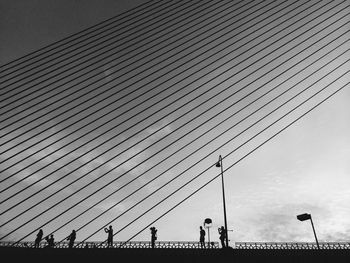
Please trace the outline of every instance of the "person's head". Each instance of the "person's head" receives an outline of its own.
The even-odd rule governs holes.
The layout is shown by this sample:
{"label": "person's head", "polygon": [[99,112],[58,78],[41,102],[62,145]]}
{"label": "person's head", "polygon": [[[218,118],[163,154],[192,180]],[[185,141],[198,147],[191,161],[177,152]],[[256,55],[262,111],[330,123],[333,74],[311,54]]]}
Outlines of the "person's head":
{"label": "person's head", "polygon": [[200,227],[201,231],[203,229],[201,225]]}
{"label": "person's head", "polygon": [[109,229],[112,229],[112,226],[110,224]]}

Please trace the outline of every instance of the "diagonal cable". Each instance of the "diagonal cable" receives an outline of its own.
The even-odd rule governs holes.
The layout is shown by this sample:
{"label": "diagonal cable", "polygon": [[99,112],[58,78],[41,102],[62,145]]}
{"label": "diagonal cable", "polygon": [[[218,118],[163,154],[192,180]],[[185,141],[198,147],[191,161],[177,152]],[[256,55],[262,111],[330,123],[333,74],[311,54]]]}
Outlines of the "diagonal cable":
{"label": "diagonal cable", "polygon": [[[229,155],[235,152],[242,147],[278,122],[287,116],[301,106],[329,87],[331,85],[337,81],[350,72],[350,70],[348,70],[323,88],[319,90],[301,103],[273,122],[240,145],[231,151]],[[212,151],[199,161],[190,166],[192,167],[218,150],[237,137],[245,132],[262,119],[273,113],[295,98],[310,87],[309,86],[279,106],[260,119],[252,125],[245,129],[241,132]],[[211,168],[211,165],[186,183],[186,185],[193,181]],[[139,202],[132,207],[134,207],[150,196],[156,192],[153,192]],[[183,186],[177,190],[161,201],[162,202],[176,192],[183,188]],[[311,86],[315,85],[317,83],[325,77],[325,76],[313,83]],[[167,182],[156,190],[157,191],[165,186],[170,182]],[[103,225],[108,225],[112,223],[114,219]],[[94,232],[95,234],[103,228],[103,227]],[[344,63],[342,65],[350,61],[350,58]],[[121,213],[125,214],[129,209]],[[84,241],[92,236],[92,235],[83,240]],[[152,209],[158,205],[159,203],[157,205],[152,207]],[[120,215],[115,218],[118,218],[122,215]],[[32,232],[33,233],[41,227]],[[333,68],[332,72],[335,70]],[[116,235],[118,233],[118,232],[114,234]],[[147,210],[150,211],[151,209]],[[137,217],[140,218],[141,216]],[[134,222],[135,220],[131,221]],[[131,223],[127,224],[130,225]],[[124,229],[125,227],[121,228]]]}
{"label": "diagonal cable", "polygon": [[[0,77],[0,79],[12,74],[23,69],[25,69],[34,64],[42,61],[45,59],[52,57],[57,54],[63,51],[67,51],[69,48],[77,46],[78,44],[85,43],[78,48],[76,48],[65,53],[61,56],[65,55],[77,50],[82,47],[86,46],[85,41],[97,36],[101,35],[109,30],[113,29],[117,26],[123,25],[124,23],[128,25],[121,28],[123,28],[140,21],[145,18],[140,18],[143,14],[147,18],[158,12],[158,10],[151,14],[149,10],[136,16],[137,20],[133,21],[134,17],[126,20],[119,19],[115,21],[110,22],[106,25],[104,25],[97,29],[95,29],[91,32],[86,33],[82,36],[88,36],[87,39],[82,39],[68,46],[65,46],[67,43],[60,45],[59,47],[63,46],[65,47],[61,49],[56,51],[38,59],[31,62],[16,69],[11,72],[8,72]],[[54,48],[28,60],[27,61],[33,60],[35,58],[58,48],[54,46]],[[104,29],[103,30],[94,35],[90,36],[87,35],[95,32],[100,29]],[[60,56],[51,59],[43,63],[41,65],[45,64],[51,61],[60,57]],[[28,72],[34,68],[32,68],[23,72],[17,75],[22,75],[27,72]],[[114,24],[119,21],[119,23],[109,28],[107,26]],[[82,37],[80,36],[68,42],[69,43]],[[4,83],[16,77],[16,76],[3,81]],[[100,37],[87,44],[92,43],[102,38]],[[164,5],[165,1],[158,1],[158,3],[162,2],[161,6]],[[160,6],[151,9],[153,11]],[[99,23],[94,26],[95,27],[102,23]],[[2,87],[0,90],[6,88]],[[111,33],[117,32],[116,30]],[[4,71],[0,71],[1,74]],[[154,5],[155,3],[151,4]],[[143,10],[146,8],[142,9]]]}
{"label": "diagonal cable", "polygon": [[[75,181],[72,183],[76,182],[76,181],[82,179],[80,178]],[[54,183],[58,181],[57,179]],[[112,159],[115,158],[114,156]],[[85,174],[83,177],[86,176]],[[285,54],[287,52],[286,50]],[[89,174],[91,172],[90,170]],[[53,184],[52,182],[51,186]],[[33,196],[32,194],[31,198]],[[306,41],[306,40],[305,39],[305,41]],[[160,130],[160,129],[159,128],[159,130]],[[130,157],[130,159],[131,159],[131,158]],[[128,160],[129,160],[129,159],[128,158]],[[107,160],[107,162],[108,162],[108,161]],[[106,162],[105,161],[105,163],[106,163]],[[102,166],[102,165],[101,164],[101,166]],[[116,168],[117,168],[117,167],[116,166]],[[109,170],[109,172],[110,172],[110,171]],[[63,188],[62,187],[62,189],[63,189]],[[35,195],[35,194],[34,193],[34,195]]]}
{"label": "diagonal cable", "polygon": [[120,114],[119,116],[121,116]]}
{"label": "diagonal cable", "polygon": [[[3,122],[10,119],[19,114],[24,112],[33,107],[40,105],[47,100],[52,98],[59,94],[75,87],[89,79],[99,75],[101,74],[97,73],[93,75],[77,83],[70,87],[66,88],[62,90],[61,89],[56,93],[48,98],[46,98],[26,108],[25,108],[21,107],[26,104],[26,102],[24,102],[16,106],[15,107],[4,112],[1,114],[5,114],[9,112],[18,107],[20,107],[24,108],[23,109],[10,116],[7,117],[0,122]],[[62,97],[59,101],[67,98],[70,98],[71,100],[56,108],[47,112],[43,115],[36,118],[35,117],[35,121],[40,119],[40,118],[53,112],[58,110],[58,109],[70,104],[70,103],[74,101],[74,99],[72,100],[70,96],[84,89],[97,83],[102,80],[104,80],[104,77],[102,77],[75,91]],[[46,108],[58,102],[58,101],[55,101],[54,103],[47,105],[36,110],[30,113],[25,116],[18,119],[18,118],[13,122],[3,126],[1,129],[4,129],[16,123],[17,122],[27,118],[29,116],[41,111]],[[106,82],[98,87],[95,89],[97,89],[110,83],[116,79],[120,78],[126,75],[134,70],[135,69],[132,69],[127,72],[117,76],[117,77],[110,81]],[[91,98],[89,99],[84,101],[79,103],[79,104],[74,106],[73,108],[75,108],[91,100]],[[68,81],[62,84],[55,88],[53,89],[57,89],[64,86],[66,84],[72,81],[68,79]],[[107,90],[102,91],[97,95],[99,96],[113,89],[113,87],[112,87]],[[36,97],[30,99],[35,99],[44,95],[51,92],[51,90],[49,90],[40,95]],[[133,76],[119,83],[118,84],[118,85],[126,82],[129,80],[133,79],[134,76]],[[80,98],[89,94],[93,92],[95,90],[91,90],[86,93],[80,96]],[[153,61],[153,58],[139,66],[137,68],[141,67],[148,63]],[[171,50],[157,56],[157,58],[162,56],[164,54],[168,53],[174,49],[176,48],[172,48]],[[132,63],[127,65],[118,70],[121,70],[135,63],[135,62]],[[121,89],[123,90],[119,90],[113,94],[113,95],[117,94],[126,89],[126,88]],[[21,128],[29,124],[29,122],[25,123],[27,124],[22,124],[21,126],[16,128]],[[140,48],[136,48],[127,53],[133,54],[133,50],[134,51]],[[144,53],[144,51],[141,51],[131,57]],[[46,85],[41,89],[43,89],[49,87],[51,83]],[[158,52],[152,52],[152,53],[143,57],[147,57]],[[149,68],[141,72],[138,72],[137,75],[138,75],[148,70]],[[127,61],[128,61],[129,57],[120,62],[121,63]],[[173,57],[177,54],[180,52],[178,52],[175,54],[170,56],[169,58]],[[159,43],[152,45],[152,47],[153,47],[158,45]],[[169,39],[173,37],[173,36],[163,41],[164,42]],[[86,73],[88,73],[96,70],[94,69]],[[152,73],[147,76],[149,76],[155,73],[153,71]],[[94,105],[98,104],[101,100],[100,101],[93,104]],[[115,66],[112,66],[107,69],[110,69],[114,67]],[[165,58],[164,60],[160,62],[160,63],[167,60]],[[170,64],[174,63],[179,60],[177,58],[177,60]],[[111,62],[109,61],[104,64],[108,64]],[[84,72],[84,74],[78,77],[78,78],[86,74]],[[62,78],[58,80],[66,79],[65,78],[65,77]],[[178,47],[184,44],[181,44],[176,47]],[[73,72],[75,73],[81,70],[79,69],[80,70]],[[164,50],[165,47],[160,48]],[[116,58],[112,60],[114,61],[118,58]],[[150,67],[151,68],[155,66],[156,65],[154,65]],[[189,41],[193,39],[195,38],[191,38]],[[122,57],[126,54],[124,54],[120,57]],[[135,90],[131,92],[131,93],[135,92]],[[54,117],[50,119],[57,117],[57,115]],[[164,34],[163,35],[163,36],[167,34],[168,33]],[[9,106],[12,102],[8,104]],[[5,133],[2,137],[6,135]],[[152,42],[154,41],[150,41],[150,43]],[[105,59],[101,59],[102,61]],[[142,78],[145,79],[146,77]],[[46,120],[44,123],[47,122]],[[221,28],[220,31],[222,30]],[[193,46],[195,45],[190,45]],[[138,82],[140,81],[139,79]],[[34,85],[35,86],[38,84]],[[124,97],[127,95],[123,96]]]}
{"label": "diagonal cable", "polygon": [[[53,233],[59,230],[107,199],[154,168],[181,151],[188,146],[236,115],[270,93],[289,80],[296,76],[307,68],[335,50],[350,40],[348,39],[319,58],[293,75],[265,93],[242,108],[224,119],[208,130],[195,138],[185,145],[178,149],[173,153],[160,161],[133,179],[98,201],[91,205],[85,210],[64,223],[64,224],[52,231]],[[77,229],[77,232],[83,228],[124,201],[128,198],[172,169],[212,142],[244,121],[253,115],[258,112],[277,99],[291,90],[296,86],[312,75],[324,68],[324,67],[343,55],[350,50],[348,49],[309,75],[263,105],[248,115],[213,138],[191,153],[175,163],[151,180],[144,184],[136,190],[129,194],[127,196],[108,208],[85,224]],[[186,136],[193,131],[196,130],[205,124],[247,97],[258,90],[255,90],[219,112],[210,118],[205,122],[198,125],[182,136],[181,138]],[[290,70],[290,67],[289,69],[280,74],[276,77],[260,86],[259,89],[271,82],[272,80],[277,78],[281,75]],[[174,178],[176,179],[195,165],[193,165]],[[84,198],[84,200],[80,200],[77,204],[78,205],[88,198]],[[58,218],[61,214],[58,214],[53,220]],[[172,144],[176,143],[179,139],[178,139],[171,143]],[[297,63],[298,64],[306,59],[305,57],[303,60]],[[310,88],[309,86],[308,88],[303,90],[303,92]],[[153,194],[158,191],[157,189]],[[294,68],[297,65],[293,65]],[[317,50],[318,51],[324,47]],[[257,121],[254,125],[258,123]]]}
{"label": "diagonal cable", "polygon": [[[6,72],[6,71],[22,64],[40,56],[57,48],[55,45],[60,45],[57,47],[61,47],[70,42],[76,40],[83,36],[86,36],[92,32],[87,32],[90,30],[95,31],[101,28],[94,28],[104,24],[105,23],[112,23],[111,20],[118,18],[117,22],[118,21],[123,19],[123,16],[129,16],[152,6],[156,3],[165,1],[158,0],[157,2],[153,0],[150,0],[136,7],[126,11],[118,15],[105,20],[71,35],[50,44],[25,55],[0,66],[0,73]],[[82,36],[78,36],[78,35],[83,33]],[[61,43],[65,41],[68,43]],[[10,65],[14,63],[16,65]],[[151,4],[147,6],[150,2]],[[40,54],[35,54],[40,52]],[[23,59],[26,60],[19,61]],[[131,14],[127,13],[131,12]],[[139,9],[141,10],[136,10]],[[106,25],[102,26],[103,27]]]}
{"label": "diagonal cable", "polygon": [[[332,93],[331,94],[304,113],[274,134],[262,143],[246,154],[234,163],[224,170],[224,172],[228,171],[230,169],[250,155],[263,146],[268,142],[275,138],[278,135],[290,127],[294,124],[301,119],[325,102],[342,90],[350,85],[350,81]],[[153,221],[138,232],[121,245],[121,247],[139,234],[153,224],[177,207],[192,196],[208,185],[220,176],[222,175],[218,173],[215,177],[208,181],[200,187],[198,188],[185,198],[165,212],[160,216]],[[227,157],[232,154],[230,153],[223,157],[225,158]],[[154,208],[155,206],[151,207]],[[125,226],[126,227],[129,225]]]}
{"label": "diagonal cable", "polygon": [[[7,84],[3,87],[5,88],[9,87],[38,73],[42,73],[46,70],[51,70],[26,82],[21,84],[16,87],[12,87],[12,90],[20,88],[24,85],[36,80],[53,72],[61,68],[74,63],[82,59],[83,58],[96,53],[94,50],[89,53],[83,54],[84,52],[96,47],[100,50],[111,45],[119,42],[120,38],[117,39],[110,43],[106,42],[115,38],[114,36],[104,40],[100,43],[96,43],[91,47],[86,47],[89,43],[84,44],[85,49],[82,50],[75,54],[69,56],[58,61],[53,64],[46,67],[10,83]],[[189,7],[184,7],[173,14],[168,11],[167,10],[168,16],[162,17],[165,14],[161,14],[151,17],[151,21],[156,18],[160,18],[154,22],[150,25],[140,24],[143,26],[138,30],[144,34],[154,31],[155,30],[151,26],[157,25],[157,28],[166,24],[170,21],[165,20],[172,17],[175,14],[179,16],[183,15],[182,11]],[[130,36],[134,36],[133,38],[126,40],[118,45],[111,48],[110,50],[121,47],[126,44],[131,43],[132,40],[136,40],[140,36],[138,35],[135,36],[135,31],[122,38],[123,40]],[[190,6],[194,6],[198,2],[202,2],[198,0],[196,2],[189,0]],[[53,69],[52,67],[61,63],[66,62],[65,64]],[[73,58],[82,53],[82,56],[69,61],[69,59]],[[15,76],[10,79],[11,80],[15,77],[21,76],[24,73],[22,73]],[[76,67],[81,64],[72,66],[72,68]],[[160,32],[165,29],[161,29],[156,32]],[[0,82],[0,83],[1,85],[7,81]],[[85,61],[81,63],[91,60],[89,58]],[[97,53],[94,58],[99,56]],[[140,40],[136,41],[140,43]],[[179,6],[182,7],[181,3]],[[108,43],[105,45],[101,44]],[[162,23],[159,25],[160,21]],[[126,30],[127,32],[131,30]],[[167,8],[163,8],[166,10]],[[156,14],[159,12],[155,12]]]}
{"label": "diagonal cable", "polygon": [[[27,107],[16,113],[2,120],[2,122],[7,120],[31,108],[42,104],[45,100],[50,99],[51,99],[57,95],[81,84],[87,80],[94,77],[99,75],[99,73],[97,73],[75,84],[70,87],[63,89],[64,90],[61,89],[56,93],[47,98]],[[98,83],[99,81],[104,80],[104,77],[96,80],[83,87],[78,89],[71,93],[64,96],[61,100],[66,98],[70,98],[70,96],[88,87]],[[126,75],[134,70],[133,68],[133,70],[129,70],[129,71],[118,76],[98,87],[96,88],[99,88],[108,84],[115,80],[120,78],[125,75]],[[24,117],[22,117],[18,120],[19,119],[15,120],[18,121],[26,118],[29,116],[41,111],[50,105],[45,106],[39,109],[32,112]],[[59,109],[72,102],[72,100],[71,100],[66,103],[50,111],[45,114],[46,115]],[[7,111],[2,113],[2,114],[6,114],[7,112],[11,111],[16,108],[24,106],[26,102],[24,102]],[[72,81],[73,80],[70,80],[54,88],[55,89],[61,88],[62,87]],[[133,79],[133,77],[130,77],[125,80],[114,85],[119,85]],[[94,71],[96,69],[93,69],[81,75],[76,78],[72,79],[74,80],[89,73]],[[35,99],[50,92],[51,90],[48,91],[44,93],[30,99]],[[56,81],[55,81],[46,85],[39,89],[44,89],[48,87],[52,84],[56,82]],[[138,68],[148,63],[148,62],[152,62],[153,58],[149,60],[136,68]],[[117,94],[122,91],[131,86],[131,85],[128,85],[128,87],[122,89],[113,94],[113,95]],[[112,89],[113,88],[109,88],[109,89],[102,92],[98,94],[98,96],[103,94]],[[2,127],[1,129],[3,129],[10,126],[16,122],[14,122]],[[118,70],[121,70],[135,63],[133,61],[133,63],[127,65]],[[119,58],[123,57],[125,54],[121,56],[113,59],[112,61],[115,61]],[[131,54],[139,48],[136,48],[127,53],[131,53]],[[129,60],[129,58],[122,60],[119,64]],[[90,91],[80,96],[81,97],[86,95],[92,92],[93,91]],[[85,103],[90,100],[86,100],[78,104],[81,105]],[[156,54],[159,50],[155,51],[148,55],[151,55]],[[156,58],[160,57],[164,54],[169,52],[165,52],[157,56]],[[146,71],[150,68],[147,69],[142,71],[143,72],[138,72],[137,76],[138,75]],[[154,73],[152,73],[143,78],[141,79],[145,79],[153,74]],[[106,65],[110,63],[111,61],[108,61],[101,66]],[[142,54],[143,51],[136,53],[135,56],[137,55]],[[181,44],[170,50],[171,51],[176,48],[184,44]],[[106,70],[111,69],[115,66],[111,66],[107,68],[106,69]],[[181,51],[169,57],[170,58],[180,53]],[[195,37],[191,37],[187,42],[191,41]],[[137,80],[139,81],[133,83],[132,85],[133,85],[137,83],[142,80]],[[66,78],[64,77],[61,78],[57,80],[58,81]],[[74,71],[73,73],[80,72],[80,68],[78,71]],[[183,37],[189,36],[192,34],[187,34]],[[173,63],[179,61],[179,59],[178,59],[171,63]],[[166,40],[173,38],[171,37],[163,41],[168,41]],[[154,45],[151,48],[158,45],[158,43]],[[40,83],[36,83],[38,84],[31,86],[34,87]],[[42,116],[39,117],[35,119],[36,120],[42,117]],[[214,27],[210,28],[211,31],[211,29],[216,27],[216,24]],[[194,44],[193,44],[188,47],[190,47],[194,46]],[[145,43],[147,44],[152,42],[154,41],[149,41],[151,42]],[[126,94],[128,95],[136,91]],[[218,30],[222,32],[223,29]],[[161,63],[166,60],[166,59],[160,62]],[[154,65],[150,67],[151,68],[155,66],[156,65]],[[20,126],[22,127],[26,125],[27,124]],[[105,59],[101,59],[102,62]],[[163,34],[162,36],[166,35],[167,34]],[[200,43],[199,41],[195,43]],[[113,53],[117,53],[119,52],[115,52]],[[134,57],[134,54],[133,56],[130,58]],[[96,104],[98,103],[94,103],[94,105]],[[165,68],[164,66],[162,69]],[[227,21],[230,19],[226,20]],[[224,23],[219,23],[222,24]],[[165,47],[161,48],[162,49]],[[185,50],[187,49],[182,49]],[[143,56],[146,57],[148,56]]]}

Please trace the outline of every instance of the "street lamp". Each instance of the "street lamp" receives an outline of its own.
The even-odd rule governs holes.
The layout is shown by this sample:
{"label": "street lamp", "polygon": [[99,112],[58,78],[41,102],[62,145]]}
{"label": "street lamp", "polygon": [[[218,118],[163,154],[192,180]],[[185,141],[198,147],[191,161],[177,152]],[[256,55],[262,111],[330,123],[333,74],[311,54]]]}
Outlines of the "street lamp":
{"label": "street lamp", "polygon": [[210,218],[206,218],[204,221],[203,226],[207,228],[208,230],[208,242],[209,246],[208,246],[210,249],[210,237],[209,226],[210,228],[212,224],[212,220]]}
{"label": "street lamp", "polygon": [[219,155],[219,159],[217,163],[216,162],[216,167],[220,167],[221,169],[222,188],[223,200],[224,219],[225,229],[225,240],[226,246],[228,249],[228,239],[227,224],[226,211],[225,198],[224,185],[223,168],[222,159],[221,155]]}
{"label": "street lamp", "polygon": [[315,230],[311,215],[312,214],[305,213],[303,214],[301,214],[297,216],[297,218],[299,221],[303,221],[308,220],[310,219],[314,235],[318,249],[320,249],[318,241]]}

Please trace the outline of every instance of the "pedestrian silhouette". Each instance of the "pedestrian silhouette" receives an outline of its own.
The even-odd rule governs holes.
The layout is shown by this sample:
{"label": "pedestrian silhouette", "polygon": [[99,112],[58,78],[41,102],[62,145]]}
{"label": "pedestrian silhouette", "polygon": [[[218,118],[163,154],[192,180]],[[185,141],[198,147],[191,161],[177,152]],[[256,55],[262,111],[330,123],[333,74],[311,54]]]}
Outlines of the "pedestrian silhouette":
{"label": "pedestrian silhouette", "polygon": [[155,246],[155,242],[157,239],[157,229],[154,227],[152,227],[150,228],[151,232],[151,247],[154,248]]}
{"label": "pedestrian silhouette", "polygon": [[205,236],[206,232],[205,231],[202,227],[201,225],[200,228],[200,242],[201,248],[205,248]]}
{"label": "pedestrian silhouette", "polygon": [[68,241],[69,239],[69,248],[73,248],[74,242],[76,238],[76,231],[74,230],[73,229],[71,233],[67,238]]}
{"label": "pedestrian silhouette", "polygon": [[221,244],[222,248],[225,248],[226,232],[224,226],[220,226],[222,227],[218,228],[218,230],[220,237]]}
{"label": "pedestrian silhouette", "polygon": [[105,228],[104,229],[105,232],[108,233],[108,237],[107,241],[108,247],[112,247],[111,246],[113,247],[113,230],[111,225],[110,224],[109,229]]}
{"label": "pedestrian silhouette", "polygon": [[45,239],[47,241],[48,245],[49,248],[54,247],[54,238],[52,233],[50,236],[46,236]]}
{"label": "pedestrian silhouette", "polygon": [[34,247],[37,248],[41,247],[39,245],[42,239],[43,235],[43,231],[41,228],[37,234],[35,241]]}

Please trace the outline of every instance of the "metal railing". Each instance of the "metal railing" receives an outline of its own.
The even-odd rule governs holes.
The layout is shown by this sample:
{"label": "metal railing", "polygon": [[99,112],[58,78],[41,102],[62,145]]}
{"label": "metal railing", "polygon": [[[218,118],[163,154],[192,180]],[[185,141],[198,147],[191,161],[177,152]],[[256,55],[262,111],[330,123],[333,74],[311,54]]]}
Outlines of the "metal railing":
{"label": "metal railing", "polygon": [[[234,248],[237,249],[292,249],[298,249],[302,250],[313,249],[318,249],[317,244],[314,242],[236,242]],[[319,242],[320,249],[350,249],[350,242]]]}
{"label": "metal railing", "polygon": [[[75,248],[151,248],[151,242],[147,241],[137,241],[123,242],[121,241],[117,242],[113,242],[113,246],[107,246],[109,245],[105,242],[88,241],[90,242],[75,242],[73,246]],[[199,242],[191,241],[160,241],[155,243],[155,248],[168,248],[191,249],[202,249],[202,248]],[[30,248],[34,248],[34,242],[31,241],[27,242],[23,241],[19,242],[12,242],[0,241],[0,247],[7,247]],[[210,247],[208,242],[206,242],[205,247],[207,249],[219,249],[219,242],[210,242]],[[64,242],[56,243],[55,244],[54,248],[69,248],[69,243],[65,241]],[[47,248],[49,244],[45,241],[39,242],[39,248]]]}
{"label": "metal railing", "polygon": [[[232,249],[261,249],[270,250],[279,249],[277,250],[289,249],[304,250],[317,249],[317,244],[313,242],[235,242]],[[155,243],[155,248],[166,248],[189,249],[217,249],[221,248],[218,242],[211,242],[210,247],[207,241],[204,248],[202,248],[199,242],[191,241],[159,241]],[[151,248],[151,242],[147,241],[135,241],[125,242],[119,241],[117,242],[113,242],[112,248],[121,248],[125,249],[136,248],[145,248],[143,249]],[[319,242],[320,249],[350,249],[350,242]],[[75,242],[73,248],[110,248],[106,242],[88,241],[90,242]],[[34,248],[34,242],[30,241],[29,242],[23,241],[19,242],[5,241],[0,241],[0,247]],[[55,244],[54,248],[69,248],[69,242],[61,242]],[[49,246],[46,241],[41,241],[38,248],[45,248]]]}

